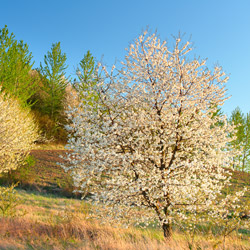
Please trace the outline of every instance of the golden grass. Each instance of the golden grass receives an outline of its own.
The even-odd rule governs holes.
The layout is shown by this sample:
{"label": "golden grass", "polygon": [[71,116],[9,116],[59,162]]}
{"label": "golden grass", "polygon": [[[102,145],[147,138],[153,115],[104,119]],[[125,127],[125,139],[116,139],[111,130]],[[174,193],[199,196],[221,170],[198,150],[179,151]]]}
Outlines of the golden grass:
{"label": "golden grass", "polygon": [[[0,218],[0,249],[51,249],[55,250],[64,249],[82,249],[123,250],[128,249],[135,250],[154,250],[159,249],[170,250],[188,249],[188,242],[184,235],[175,231],[171,242],[166,242],[161,231],[156,229],[141,230],[136,228],[123,229],[125,228],[116,228],[106,225],[102,225],[96,221],[87,218],[86,204],[82,201],[74,199],[59,198],[59,197],[19,191],[18,196],[23,199],[23,204],[18,207],[18,213],[24,216],[9,218]],[[195,249],[222,249],[221,239],[215,239],[211,237],[206,237],[198,236],[195,240]],[[227,239],[226,244],[226,249],[231,250],[245,250],[250,249],[250,242],[244,241],[235,235]]]}
{"label": "golden grass", "polygon": [[[27,249],[28,246],[31,249],[101,249],[105,250],[112,249],[122,250],[129,249],[142,249],[140,250],[149,249],[167,249],[171,250],[188,249],[187,243],[183,237],[176,234],[171,242],[166,242],[163,240],[156,240],[153,235],[150,235],[150,231],[145,231],[141,232],[135,229],[116,229],[106,226],[101,226],[97,223],[84,221],[75,220],[53,224],[49,222],[38,222],[23,218],[1,218],[0,237],[0,249]],[[202,249],[222,249],[216,240],[205,241],[204,239],[200,238],[196,244]],[[226,245],[226,249],[250,249],[237,238],[231,238]]]}
{"label": "golden grass", "polygon": [[[39,149],[47,149],[44,153],[40,152],[33,152],[36,159],[36,164],[30,168],[26,175],[25,179],[29,184],[31,192],[18,190],[18,197],[22,200],[22,204],[18,207],[17,216],[13,218],[0,218],[0,249],[12,250],[17,249],[39,249],[43,250],[50,249],[56,250],[65,249],[111,249],[134,249],[138,250],[145,249],[151,250],[158,249],[167,249],[171,250],[188,249],[188,241],[184,234],[178,232],[174,232],[172,242],[165,242],[161,230],[153,229],[142,230],[135,228],[124,229],[119,227],[103,226],[98,222],[93,220],[87,219],[88,212],[88,208],[84,202],[76,199],[61,198],[63,194],[62,189],[69,186],[66,174],[63,171],[54,161],[60,159],[57,154],[66,152],[57,150],[63,149],[63,145],[51,145],[44,145]],[[216,238],[211,235],[202,236],[198,235],[195,239],[195,243],[193,249],[223,249],[222,238]],[[250,250],[250,239],[245,235],[243,239],[238,235],[234,234],[226,239],[225,249],[230,250]],[[235,185],[249,185],[249,174],[239,172],[235,172],[233,180]],[[53,193],[55,188],[62,188],[59,193],[61,197],[54,195],[50,195],[49,192]],[[250,200],[250,193],[247,193],[245,199]]]}
{"label": "golden grass", "polygon": [[[165,242],[157,242],[156,240],[146,239],[136,231],[130,230],[118,230],[108,227],[102,227],[94,223],[87,223],[86,221],[78,222],[74,221],[66,223],[61,223],[56,225],[52,225],[49,223],[38,223],[23,219],[1,219],[1,225],[0,234],[5,236],[10,237],[20,244],[23,242],[28,242],[36,247],[39,240],[38,248],[42,244],[46,245],[47,249],[55,249],[53,248],[59,249],[63,242],[67,242],[68,247],[65,249],[74,249],[72,248],[81,249],[166,249],[167,245]],[[174,249],[178,249],[176,244],[171,243],[170,245]],[[4,240],[4,241],[6,245],[6,240]]]}

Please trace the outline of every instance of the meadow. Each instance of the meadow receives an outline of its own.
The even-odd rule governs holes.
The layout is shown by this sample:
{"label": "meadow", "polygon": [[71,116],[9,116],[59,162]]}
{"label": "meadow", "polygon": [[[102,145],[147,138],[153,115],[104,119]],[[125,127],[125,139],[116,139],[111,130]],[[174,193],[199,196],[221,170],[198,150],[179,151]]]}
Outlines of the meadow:
{"label": "meadow", "polygon": [[[120,225],[112,226],[108,225],[104,225],[99,221],[94,220],[88,216],[91,208],[86,202],[81,200],[79,195],[71,193],[74,188],[69,176],[56,163],[63,160],[58,156],[65,154],[66,150],[61,150],[62,147],[51,146],[52,150],[47,146],[42,149],[33,150],[27,164],[7,176],[2,175],[0,179],[2,184],[9,182],[19,182],[19,186],[16,189],[16,194],[12,213],[9,213],[5,216],[1,216],[0,239],[0,249],[93,249],[172,249],[223,249],[223,238],[213,235],[212,232],[206,233],[200,231],[191,243],[190,237],[186,234],[175,229],[173,234],[173,238],[171,242],[165,241],[163,234],[160,228],[149,228],[141,229],[137,227],[133,227],[125,229]],[[250,237],[250,231],[243,231],[239,229],[228,236],[225,243],[225,249],[240,249],[245,250],[250,249],[249,241]],[[244,186],[250,186],[249,179],[249,174],[243,172],[235,171],[233,175],[231,189],[240,188]],[[244,196],[246,204],[250,202],[250,193],[249,192]]]}

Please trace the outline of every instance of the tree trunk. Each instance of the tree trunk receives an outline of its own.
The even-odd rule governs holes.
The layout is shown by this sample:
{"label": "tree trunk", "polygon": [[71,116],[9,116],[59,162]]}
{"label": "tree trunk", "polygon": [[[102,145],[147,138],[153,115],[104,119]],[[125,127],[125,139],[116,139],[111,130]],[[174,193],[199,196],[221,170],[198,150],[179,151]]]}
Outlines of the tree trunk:
{"label": "tree trunk", "polygon": [[165,239],[168,241],[172,238],[172,231],[171,224],[169,223],[165,223],[167,222],[163,223],[162,227],[164,234]]}

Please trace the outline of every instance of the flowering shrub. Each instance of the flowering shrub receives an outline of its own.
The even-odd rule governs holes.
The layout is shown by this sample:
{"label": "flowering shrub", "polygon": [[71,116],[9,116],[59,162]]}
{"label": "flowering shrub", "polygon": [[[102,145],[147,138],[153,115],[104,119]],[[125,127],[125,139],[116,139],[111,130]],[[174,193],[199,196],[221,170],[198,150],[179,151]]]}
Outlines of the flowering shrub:
{"label": "flowering shrub", "polygon": [[11,216],[15,216],[17,211],[16,207],[20,204],[20,200],[17,198],[14,187],[17,186],[12,184],[10,187],[0,187],[0,215],[4,217]]}
{"label": "flowering shrub", "polygon": [[67,157],[71,165],[63,167],[73,175],[75,186],[84,193],[92,192],[94,201],[100,202],[97,208],[108,215],[101,219],[122,219],[127,222],[150,223],[157,219],[162,227],[165,237],[171,237],[171,225],[178,222],[176,218],[185,220],[186,215],[199,211],[206,212],[230,178],[224,167],[229,167],[234,152],[227,150],[227,144],[231,140],[227,135],[232,130],[225,117],[214,115],[225,100],[225,84],[228,79],[220,67],[215,67],[212,72],[206,68],[205,61],[200,61],[196,59],[188,60],[187,55],[191,50],[189,42],[182,44],[178,37],[175,41],[175,46],[171,49],[165,41],[161,42],[155,35],[148,35],[145,31],[130,47],[120,70],[114,75],[115,67],[110,74],[103,66],[102,80],[88,90],[91,96],[99,96],[90,106],[87,102],[69,112],[72,123],[68,130],[75,132],[66,146],[71,150]]}
{"label": "flowering shrub", "polygon": [[38,137],[36,126],[30,113],[22,108],[19,103],[16,99],[12,99],[6,95],[2,92],[0,95],[0,173],[4,172],[8,172],[17,168],[24,160],[27,156],[32,147],[32,145]]}

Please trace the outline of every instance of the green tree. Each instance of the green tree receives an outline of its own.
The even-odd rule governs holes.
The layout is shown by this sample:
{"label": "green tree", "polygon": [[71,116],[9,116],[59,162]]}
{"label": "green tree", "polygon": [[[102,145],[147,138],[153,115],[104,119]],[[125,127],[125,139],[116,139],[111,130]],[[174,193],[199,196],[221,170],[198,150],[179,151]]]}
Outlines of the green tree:
{"label": "green tree", "polygon": [[30,75],[34,62],[32,62],[32,54],[33,53],[29,52],[28,45],[22,41],[17,41],[13,33],[9,33],[7,26],[3,27],[5,28],[0,29],[0,84],[2,87],[1,91],[4,91],[17,98],[21,101],[22,105],[31,104],[29,101],[36,91],[36,82],[34,78]]}
{"label": "green tree", "polygon": [[232,141],[231,146],[236,149],[240,152],[240,154],[234,158],[234,167],[243,171],[247,170],[248,167],[249,169],[250,161],[249,157],[250,155],[250,116],[249,114],[245,115],[240,109],[238,106],[232,113],[230,119],[229,118],[230,123],[234,125],[235,126],[235,130],[233,134],[231,136],[235,136],[235,140]]}
{"label": "green tree", "polygon": [[243,156],[242,171],[246,171],[245,170],[249,171],[250,169],[250,158],[249,160],[250,152],[250,113],[247,113],[245,119],[245,132],[244,145]]}
{"label": "green tree", "polygon": [[99,77],[97,71],[97,66],[94,58],[90,51],[87,51],[83,58],[80,62],[77,68],[76,73],[78,79],[75,81],[74,86],[83,102],[93,102],[97,101],[98,97],[97,95],[93,95],[89,90],[97,84]]}
{"label": "green tree", "polygon": [[41,75],[45,78],[44,83],[43,89],[46,94],[44,105],[44,112],[50,116],[53,120],[57,120],[62,115],[64,108],[64,103],[65,91],[67,84],[67,79],[65,76],[65,71],[67,67],[66,64],[66,60],[67,58],[65,53],[62,53],[61,49],[60,42],[53,44],[50,52],[49,50],[44,57],[44,62],[45,66],[43,66],[41,62],[40,67],[40,71]]}

